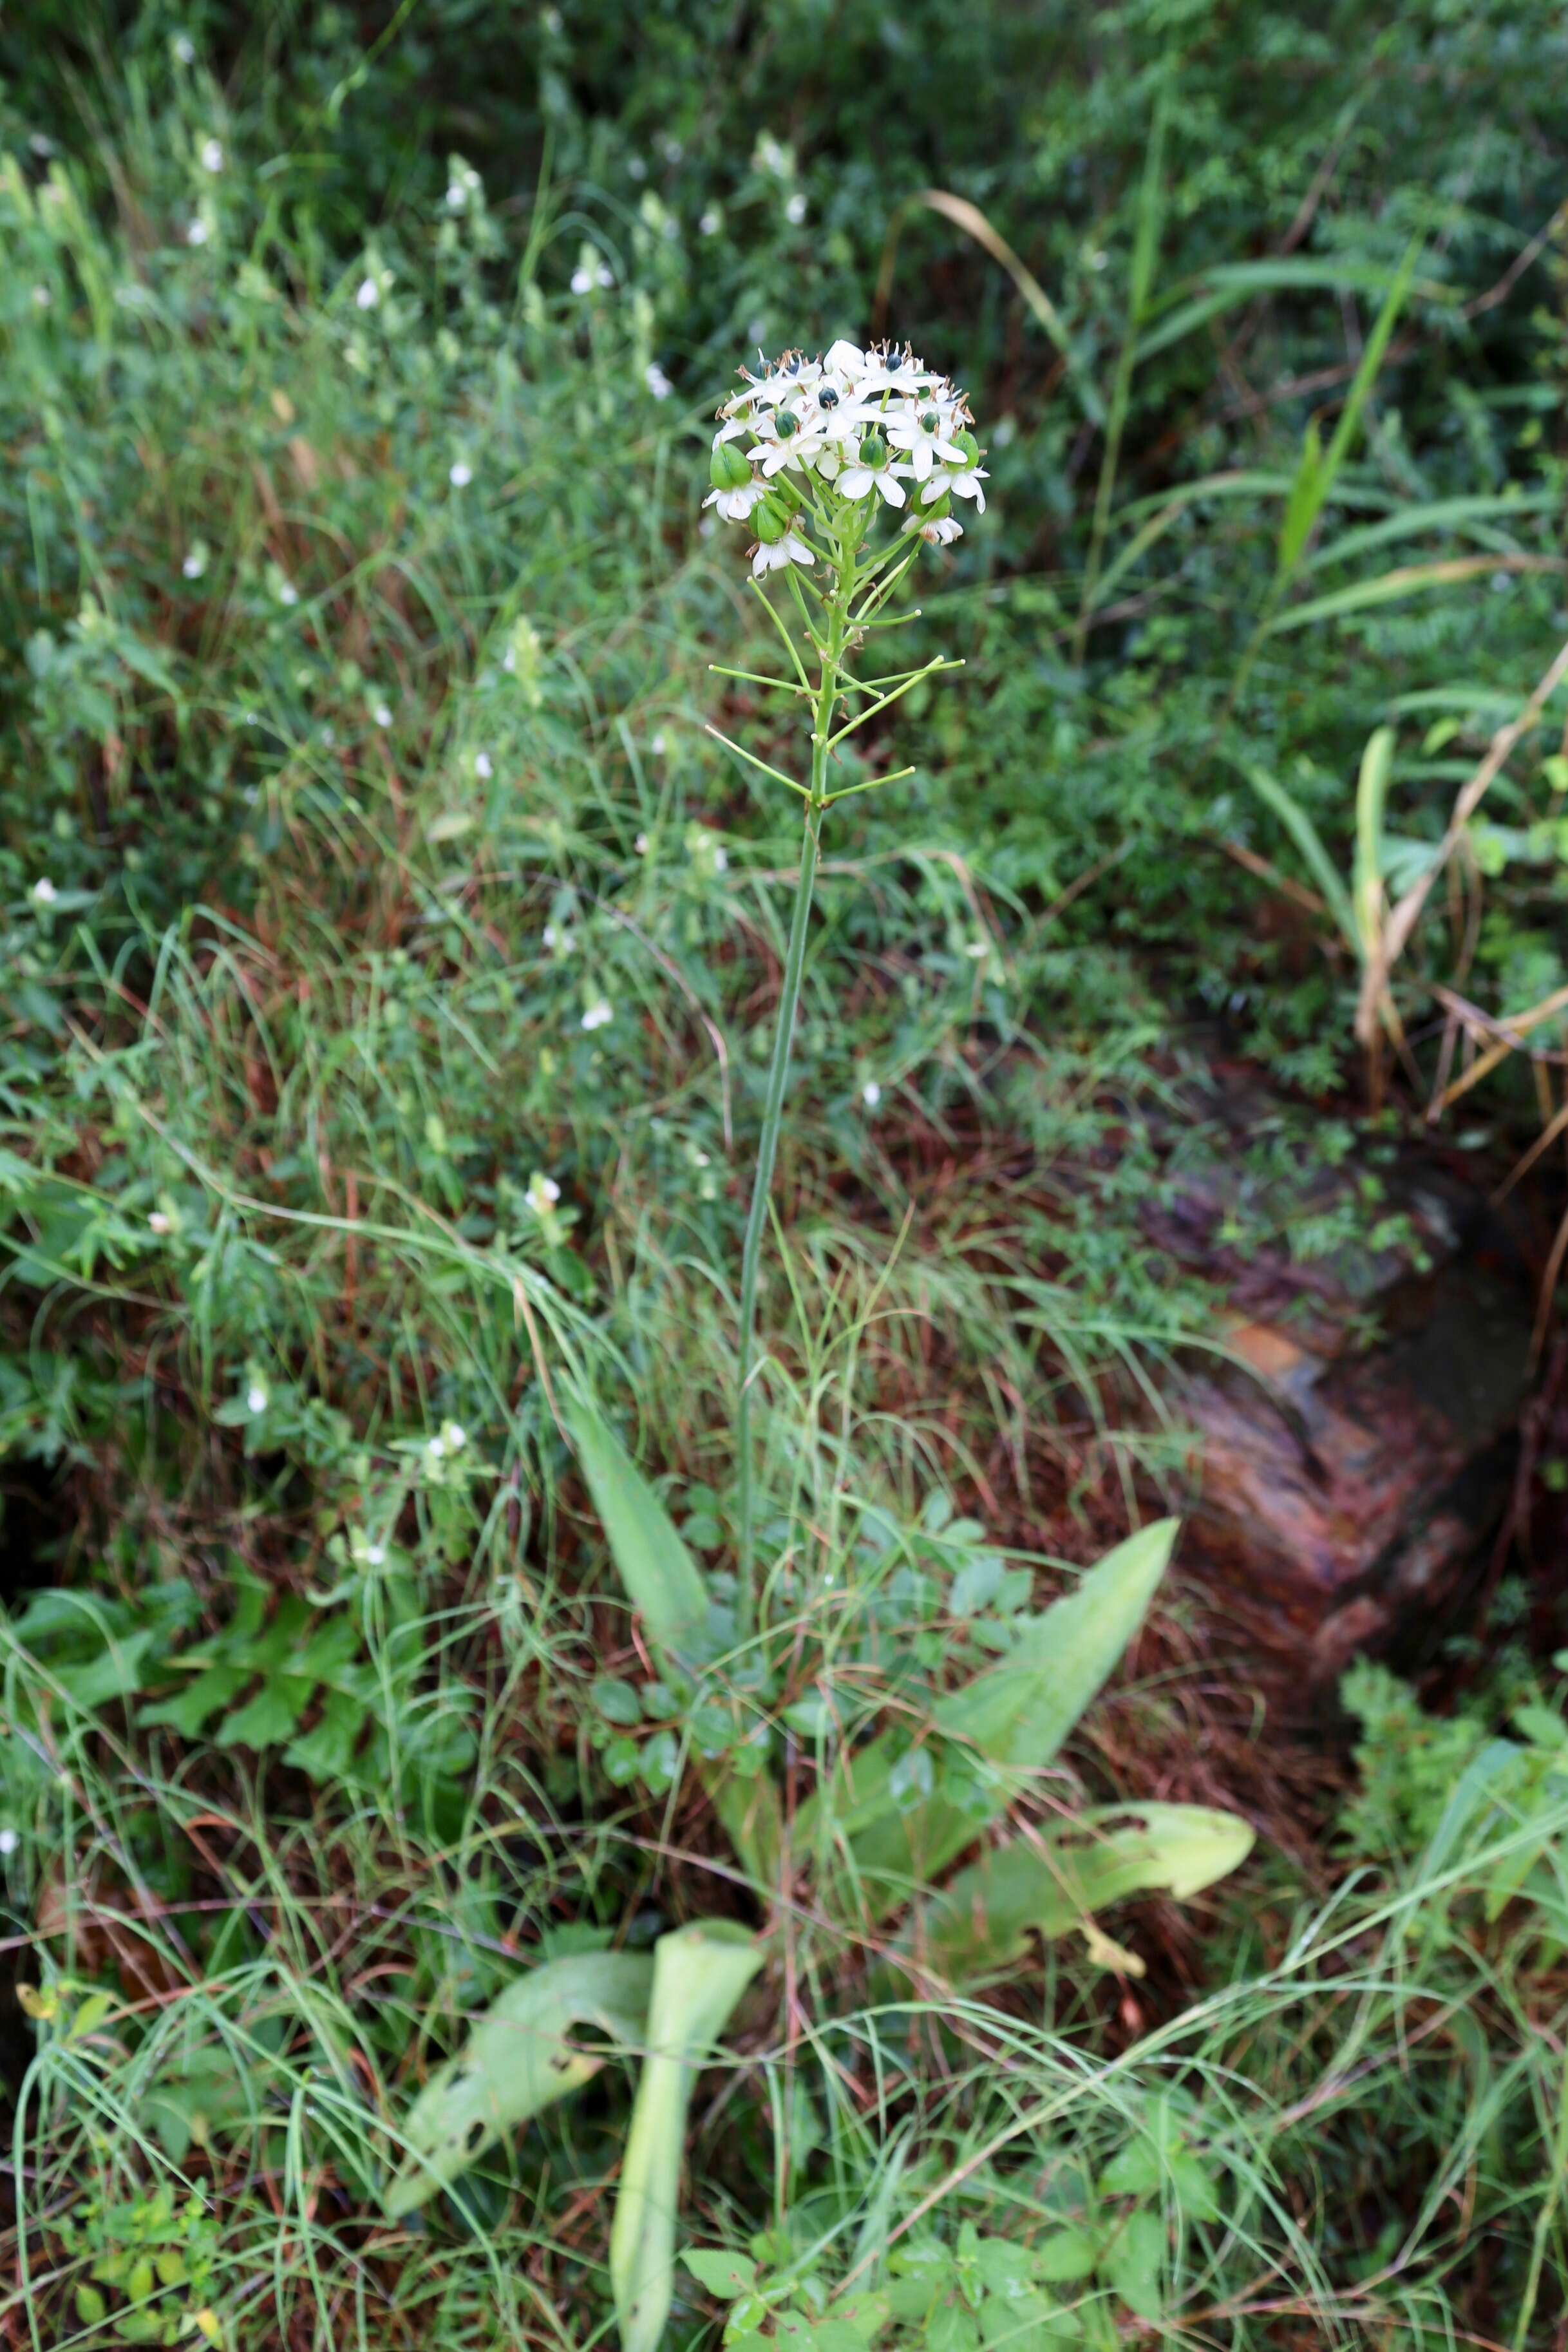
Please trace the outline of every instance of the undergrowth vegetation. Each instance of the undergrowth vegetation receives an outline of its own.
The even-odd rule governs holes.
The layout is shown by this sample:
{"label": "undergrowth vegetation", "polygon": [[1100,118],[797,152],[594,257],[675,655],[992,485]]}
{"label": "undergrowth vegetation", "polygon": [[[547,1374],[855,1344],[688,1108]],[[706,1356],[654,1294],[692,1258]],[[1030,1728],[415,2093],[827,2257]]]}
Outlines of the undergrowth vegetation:
{"label": "undergrowth vegetation", "polygon": [[[43,0],[0,29],[0,1868],[5,1885],[5,2343],[562,2348],[616,2340],[614,2215],[645,2169],[644,2086],[684,2147],[667,2343],[876,2347],[1556,2345],[1568,2310],[1568,1738],[1558,1596],[1505,1576],[1484,1631],[1404,1679],[1358,1662],[1330,1741],[1294,1751],[1183,1551],[1141,1631],[1192,1460],[1171,1368],[1226,1343],[1221,1273],[1160,1246],[1184,1152],[1208,1148],[1203,1065],[1247,1060],[1280,1097],[1225,1240],[1325,1264],[1385,1239],[1376,1182],[1324,1217],[1310,1177],[1432,1108],[1485,1175],[1561,1167],[1568,968],[1568,712],[1563,543],[1568,33],[1545,0],[1372,8],[873,5],[232,5]],[[743,357],[891,331],[965,380],[985,425],[988,508],[922,563],[898,661],[964,660],[956,687],[920,679],[838,756],[764,1237],[743,1480],[741,1252],[801,861],[798,730],[762,681],[788,673],[729,531],[703,517],[714,414]],[[745,1957],[706,2031],[660,2038],[661,1971]],[[1547,1192],[1537,1355],[1561,1377],[1562,1198]],[[1540,1409],[1526,1466],[1560,1496],[1562,1420]],[[1091,1604],[1098,1634],[1074,1682],[1061,1644]]]}

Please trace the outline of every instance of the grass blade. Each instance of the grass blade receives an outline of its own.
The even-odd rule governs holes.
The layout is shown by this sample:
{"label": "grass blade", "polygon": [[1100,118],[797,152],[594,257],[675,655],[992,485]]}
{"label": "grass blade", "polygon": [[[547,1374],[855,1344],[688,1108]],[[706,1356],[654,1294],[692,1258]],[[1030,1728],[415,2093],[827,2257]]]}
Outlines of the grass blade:
{"label": "grass blade", "polygon": [[1243,771],[1250,785],[1286,828],[1325,898],[1348,945],[1356,949],[1360,937],[1352,898],[1310,815],[1279,780],[1256,764],[1249,764]]}
{"label": "grass blade", "polygon": [[709,1598],[699,1570],[656,1494],[591,1405],[575,1399],[565,1406],[565,1418],[622,1582],[654,1643],[674,1654],[688,1651],[706,1631]]}

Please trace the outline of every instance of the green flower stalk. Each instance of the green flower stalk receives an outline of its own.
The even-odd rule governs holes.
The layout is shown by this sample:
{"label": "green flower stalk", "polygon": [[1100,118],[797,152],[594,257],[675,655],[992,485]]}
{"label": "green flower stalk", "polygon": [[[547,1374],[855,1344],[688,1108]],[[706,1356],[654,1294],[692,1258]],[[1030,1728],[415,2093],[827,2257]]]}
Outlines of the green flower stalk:
{"label": "green flower stalk", "polygon": [[[738,1630],[745,1638],[755,1622],[751,1398],[757,1374],[756,1313],[758,1280],[802,976],[823,816],[836,801],[912,774],[908,767],[835,790],[831,782],[836,749],[922,680],[963,665],[938,657],[914,668],[857,680],[850,667],[873,635],[908,616],[886,609],[925,545],[945,546],[961,535],[951,500],[971,498],[983,511],[985,474],[964,394],[910,353],[884,345],[865,351],[841,340],[820,361],[789,352],[722,406],[706,501],[725,520],[751,526],[753,582],[785,644],[793,677],[754,682],[775,685],[810,708],[810,782],[804,785],[711,730],[748,764],[800,796],[804,805],[800,861],[742,1259],[737,1432],[738,1497]],[[759,584],[774,573],[783,574],[803,644]],[[878,527],[898,516],[888,537]]]}

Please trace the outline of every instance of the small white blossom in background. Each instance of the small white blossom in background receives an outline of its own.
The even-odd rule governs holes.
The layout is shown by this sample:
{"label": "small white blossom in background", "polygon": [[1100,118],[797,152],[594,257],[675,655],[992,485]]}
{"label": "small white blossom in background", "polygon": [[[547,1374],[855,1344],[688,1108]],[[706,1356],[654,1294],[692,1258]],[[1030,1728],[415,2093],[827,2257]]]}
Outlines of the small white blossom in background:
{"label": "small white blossom in background", "polygon": [[373,707],[371,713],[372,719],[377,726],[384,730],[390,728],[393,723],[393,713],[390,706],[382,700]]}
{"label": "small white blossom in background", "polygon": [[40,877],[32,886],[28,895],[31,901],[36,907],[44,908],[53,906],[58,899],[59,892],[52,879],[47,877]]}
{"label": "small white blossom in background", "polygon": [[612,1008],[607,1000],[600,999],[585,1010],[581,1017],[580,1025],[584,1032],[593,1032],[608,1024],[613,1018]]}
{"label": "small white blossom in background", "polygon": [[209,223],[204,218],[198,217],[191,222],[185,233],[185,240],[188,246],[194,247],[204,246],[210,240],[211,229]]}
{"label": "small white blossom in background", "polygon": [[531,1176],[524,1196],[529,1208],[537,1217],[543,1221],[560,1200],[560,1188],[559,1183],[540,1171],[535,1171]]}
{"label": "small white blossom in background", "polygon": [[465,1448],[468,1443],[467,1434],[464,1427],[452,1420],[443,1423],[440,1438],[447,1455],[455,1455]]}
{"label": "small white blossom in background", "polygon": [[36,308],[44,309],[50,307],[52,300],[52,292],[47,285],[37,284],[31,290],[31,299]]}
{"label": "small white blossom in background", "polygon": [[990,951],[990,942],[987,940],[981,939],[968,942],[966,946],[965,952],[970,958],[976,961],[983,960]]}
{"label": "small white blossom in background", "polygon": [[649,747],[653,757],[661,758],[664,755],[666,748],[666,739],[662,730],[656,731],[651,739]]}
{"label": "small white blossom in background", "polygon": [[819,561],[812,526],[836,528],[847,504],[874,515],[877,502],[898,509],[915,500],[903,529],[933,545],[948,545],[962,533],[951,511],[952,498],[969,499],[983,511],[986,475],[964,393],[904,347],[885,343],[865,349],[841,338],[819,359],[790,350],[756,373],[741,369],[741,388],[720,407],[710,467],[711,490],[703,503],[726,521],[748,523],[755,536],[751,564],[756,577]]}
{"label": "small white blossom in background", "polygon": [[698,220],[699,233],[706,237],[717,234],[723,225],[723,215],[717,206],[711,205],[705,208]]}
{"label": "small white blossom in background", "polygon": [[362,311],[373,309],[378,305],[381,299],[381,289],[374,276],[366,276],[360,283],[355,297],[356,306]]}
{"label": "small white blossom in background", "polygon": [[465,460],[458,459],[453,463],[449,469],[448,480],[454,488],[461,489],[468,486],[473,478],[472,467]]}
{"label": "small white blossom in background", "polygon": [[155,1211],[150,1213],[147,1221],[149,1231],[157,1237],[166,1237],[172,1230],[172,1220],[167,1213],[162,1211]]}
{"label": "small white blossom in background", "polygon": [[7,1827],[0,1831],[0,1856],[8,1857],[16,1851],[19,1842],[18,1832],[13,1828]]}
{"label": "small white blossom in background", "polygon": [[481,751],[475,755],[473,765],[476,776],[481,780],[486,781],[492,778],[494,772],[493,762],[490,756],[486,751]]}
{"label": "small white blossom in background", "polygon": [[596,247],[585,243],[580,249],[579,259],[570,279],[570,289],[574,294],[586,295],[597,289],[607,289],[614,285],[613,274]]}
{"label": "small white blossom in background", "polygon": [[445,195],[445,205],[448,211],[455,214],[465,212],[476,197],[482,197],[482,182],[478,173],[459,155],[453,155],[448,162],[448,184]]}
{"label": "small white blossom in background", "polygon": [[558,8],[551,6],[545,9],[541,14],[540,22],[544,30],[552,37],[558,37],[562,30],[563,23],[561,13]]}
{"label": "small white blossom in background", "polygon": [[668,376],[656,362],[649,364],[644,373],[644,379],[648,391],[654,399],[664,401],[672,394],[673,385]]}
{"label": "small white blossom in background", "polygon": [[542,928],[541,941],[545,948],[553,954],[563,956],[570,954],[575,944],[575,935],[570,925],[548,923]]}
{"label": "small white blossom in background", "polygon": [[253,1417],[259,1417],[267,1412],[269,1401],[268,1390],[260,1381],[253,1381],[247,1388],[245,1400],[246,1410]]}
{"label": "small white blossom in background", "polygon": [[882,1100],[882,1089],[879,1083],[874,1080],[868,1080],[861,1088],[861,1099],[866,1108],[874,1110]]}
{"label": "small white blossom in background", "polygon": [[198,540],[193,543],[183,562],[182,568],[183,576],[188,580],[197,580],[204,576],[208,567],[209,552],[204,543]]}
{"label": "small white blossom in background", "polygon": [[220,173],[224,168],[225,158],[222,142],[216,137],[209,137],[203,144],[200,151],[200,162],[204,170],[212,174]]}
{"label": "small white blossom in background", "polygon": [[196,55],[195,45],[189,36],[182,34],[175,37],[172,45],[174,57],[180,64],[189,66],[194,62]]}
{"label": "small white blossom in background", "polygon": [[804,223],[808,211],[808,203],[804,194],[799,192],[791,194],[785,204],[786,219],[793,226],[799,226]]}
{"label": "small white blossom in background", "polygon": [[649,851],[649,835],[644,832],[641,832],[635,836],[634,852],[639,857],[645,857]]}
{"label": "small white blossom in background", "polygon": [[766,131],[759,133],[754,146],[752,161],[756,171],[781,177],[788,177],[793,171],[793,153],[771,133]]}

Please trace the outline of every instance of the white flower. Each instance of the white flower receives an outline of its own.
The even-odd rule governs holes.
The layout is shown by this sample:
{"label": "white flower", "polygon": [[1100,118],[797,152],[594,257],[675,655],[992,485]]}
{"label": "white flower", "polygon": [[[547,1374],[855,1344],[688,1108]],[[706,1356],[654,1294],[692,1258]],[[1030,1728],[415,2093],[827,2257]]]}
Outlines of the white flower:
{"label": "white flower", "polygon": [[284,579],[277,585],[277,593],[279,601],[286,606],[293,606],[299,602],[299,592],[291,581]]}
{"label": "white flower", "polygon": [[882,1097],[882,1089],[876,1080],[866,1081],[861,1090],[862,1101],[868,1109],[874,1109],[880,1103]]}
{"label": "white flower", "polygon": [[374,724],[383,729],[390,728],[393,722],[393,714],[390,706],[383,701],[375,705],[371,714]]}
{"label": "white flower", "polygon": [[923,481],[931,475],[936,459],[961,470],[967,467],[965,454],[948,436],[957,428],[953,414],[931,404],[891,418],[886,428],[889,442],[908,453],[910,467],[915,478]]}
{"label": "white flower", "polygon": [[441,1436],[434,1436],[427,1441],[423,1449],[427,1461],[433,1464],[438,1464],[444,1459],[446,1450]]}
{"label": "white flower", "polygon": [[710,205],[703,211],[698,221],[699,233],[706,237],[717,234],[722,226],[722,215],[717,207]]}
{"label": "white flower", "polygon": [[468,1442],[466,1433],[463,1426],[451,1420],[443,1424],[440,1433],[440,1440],[448,1454],[455,1454],[464,1450]]}
{"label": "white flower", "polygon": [[972,959],[977,961],[986,957],[989,951],[989,941],[984,939],[966,943],[965,953]]}
{"label": "white flower", "polygon": [[956,473],[950,470],[940,476],[933,476],[922,491],[922,503],[932,504],[946,491],[976,500],[978,511],[985,511],[985,495],[980,486],[989,476],[984,468],[968,467]]}
{"label": "white flower", "polygon": [[587,268],[580,266],[572,272],[570,282],[571,291],[580,295],[586,294],[591,290],[594,282],[592,273]]}
{"label": "white flower", "polygon": [[643,832],[638,834],[635,839],[634,847],[635,854],[640,856],[647,856],[649,846],[649,838],[646,833]]}
{"label": "white flower", "polygon": [[366,1548],[364,1556],[367,1564],[376,1568],[385,1563],[386,1556],[385,1549],[382,1544],[371,1543]]}
{"label": "white flower", "polygon": [[842,495],[853,500],[862,499],[874,488],[883,500],[896,508],[904,507],[906,495],[902,486],[902,479],[909,477],[909,468],[884,464],[879,471],[857,464],[845,468],[837,478],[838,487]]}
{"label": "white flower", "polygon": [[714,506],[725,520],[737,521],[746,520],[754,506],[766,495],[765,485],[753,481],[735,489],[713,489],[702,502],[703,507]]}
{"label": "white flower", "polygon": [[182,569],[183,576],[190,580],[199,579],[205,573],[208,562],[208,551],[204,542],[198,541],[193,543],[183,561]]}
{"label": "white flower", "polygon": [[223,170],[225,163],[225,150],[220,141],[214,137],[209,137],[204,143],[200,151],[200,161],[203,168],[209,173],[215,174]]}
{"label": "white flower", "polygon": [[247,1388],[245,1401],[247,1412],[255,1418],[266,1413],[269,1401],[267,1388],[256,1381]]}
{"label": "white flower", "polygon": [[355,296],[356,306],[361,310],[369,310],[376,307],[381,298],[380,288],[374,277],[367,276],[361,280]]}
{"label": "white flower", "polygon": [[633,154],[628,158],[627,168],[629,175],[633,181],[640,183],[645,180],[647,175],[647,163],[642,156]]}
{"label": "white flower", "polygon": [[48,877],[43,877],[37,880],[32,887],[28,896],[36,906],[46,907],[56,903],[59,895],[57,886]]}
{"label": "white flower", "polygon": [[525,1199],[535,1215],[542,1220],[559,1201],[561,1189],[557,1181],[537,1171],[531,1177],[525,1193]]}
{"label": "white flower", "polygon": [[464,460],[458,459],[449,467],[449,481],[454,488],[460,489],[469,485],[473,478],[472,467]]}
{"label": "white flower", "polygon": [[592,1032],[609,1024],[613,1017],[612,1006],[606,1000],[601,999],[587,1009],[581,1016],[580,1027],[587,1032]]}
{"label": "white flower", "polygon": [[798,192],[791,194],[786,202],[785,212],[788,221],[794,226],[800,226],[806,219],[808,208],[807,200],[803,194]]}
{"label": "white flower", "polygon": [[657,730],[651,739],[650,751],[654,757],[663,757],[666,748],[665,737],[663,730]]}
{"label": "white flower", "polygon": [[166,1236],[172,1231],[172,1222],[168,1213],[162,1211],[154,1211],[149,1214],[147,1222],[150,1232],[159,1237]]}
{"label": "white flower", "polygon": [[185,233],[185,240],[188,245],[194,247],[204,246],[209,240],[211,233],[210,225],[204,218],[196,218],[191,222]]}
{"label": "white flower", "polygon": [[493,762],[487,751],[481,751],[476,754],[473,764],[475,772],[479,779],[488,781],[493,775]]}
{"label": "white flower", "polygon": [[47,285],[37,284],[31,290],[31,299],[36,308],[46,309],[51,305],[52,294],[50,289]]}
{"label": "white flower", "polygon": [[18,1833],[14,1828],[8,1827],[0,1831],[0,1856],[8,1857],[16,1850],[19,1842]]}
{"label": "white flower", "polygon": [[574,935],[570,926],[563,925],[559,927],[548,922],[543,928],[541,935],[542,943],[546,949],[553,953],[563,955],[570,953],[575,943]]}
{"label": "white flower", "polygon": [[728,861],[727,850],[722,845],[715,848],[712,854],[712,869],[716,874],[721,874],[727,870]]}
{"label": "white flower", "polygon": [[644,379],[647,389],[654,399],[662,401],[669,397],[673,390],[672,382],[658,362],[651,362],[644,371]]}
{"label": "white flower", "polygon": [[764,131],[758,134],[754,149],[753,163],[756,170],[786,177],[792,169],[793,160],[790,152],[771,132]]}
{"label": "white flower", "polygon": [[922,520],[919,516],[914,516],[903,527],[906,533],[916,531],[926,543],[947,545],[962,535],[962,526],[952,517]]}
{"label": "white flower", "polygon": [[758,543],[752,559],[753,575],[759,578],[774,570],[783,569],[790,561],[810,568],[817,560],[809,545],[793,531],[789,531],[775,544]]}

